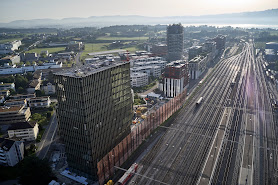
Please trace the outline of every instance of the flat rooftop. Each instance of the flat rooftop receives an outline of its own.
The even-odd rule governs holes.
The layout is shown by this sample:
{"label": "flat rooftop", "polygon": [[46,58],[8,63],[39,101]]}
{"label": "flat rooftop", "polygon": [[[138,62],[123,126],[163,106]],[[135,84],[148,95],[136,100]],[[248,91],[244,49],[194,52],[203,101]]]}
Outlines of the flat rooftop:
{"label": "flat rooftop", "polygon": [[25,106],[22,105],[20,106],[11,106],[9,107],[5,106],[1,106],[0,109],[0,113],[14,112],[18,112]]}
{"label": "flat rooftop", "polygon": [[70,77],[79,78],[85,77],[99,72],[106,70],[113,67],[120,66],[130,62],[116,62],[102,61],[98,61],[90,64],[86,64],[81,66],[77,66],[73,68],[55,73],[55,75],[59,75],[66,76]]}

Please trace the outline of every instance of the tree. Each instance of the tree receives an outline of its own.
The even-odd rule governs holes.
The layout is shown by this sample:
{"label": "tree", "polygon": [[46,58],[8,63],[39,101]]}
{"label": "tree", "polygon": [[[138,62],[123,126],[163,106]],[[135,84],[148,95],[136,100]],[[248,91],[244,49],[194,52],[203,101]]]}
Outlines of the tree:
{"label": "tree", "polygon": [[23,185],[36,185],[38,184],[43,185],[47,185],[50,181],[54,179],[56,180],[57,179],[52,171],[50,166],[47,160],[46,159],[42,160],[35,156],[28,156],[30,157],[26,157],[21,163],[19,167],[19,183]]}
{"label": "tree", "polygon": [[32,115],[32,120],[39,121],[43,118],[42,117],[41,114],[37,113],[33,114]]}
{"label": "tree", "polygon": [[30,66],[31,64],[28,60],[25,64],[26,66]]}
{"label": "tree", "polygon": [[28,81],[32,80],[33,78],[33,74],[31,72],[27,72],[26,77]]}
{"label": "tree", "polygon": [[24,90],[23,87],[19,87],[17,90],[19,94],[22,94],[26,92],[25,88]]}
{"label": "tree", "polygon": [[11,89],[9,89],[11,95],[16,95],[17,93],[16,94],[15,90]]}
{"label": "tree", "polygon": [[44,91],[39,90],[35,90],[36,96],[39,97],[44,96],[45,95]]}
{"label": "tree", "polygon": [[15,85],[18,90],[19,87],[23,87],[21,88],[26,89],[28,85],[28,81],[27,78],[24,77],[20,75],[16,75],[15,80]]}

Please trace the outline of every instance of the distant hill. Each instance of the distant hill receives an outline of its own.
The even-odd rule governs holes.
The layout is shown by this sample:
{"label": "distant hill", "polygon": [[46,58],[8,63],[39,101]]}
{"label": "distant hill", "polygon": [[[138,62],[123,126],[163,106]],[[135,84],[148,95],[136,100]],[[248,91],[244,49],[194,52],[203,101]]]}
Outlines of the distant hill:
{"label": "distant hill", "polygon": [[40,27],[59,28],[85,27],[99,27],[115,25],[125,25],[142,24],[146,25],[155,24],[169,24],[173,23],[192,24],[250,24],[273,25],[278,25],[278,9],[273,9],[269,10],[252,12],[248,12],[225,14],[210,15],[194,16],[180,16],[158,17],[150,17],[133,15],[123,16],[118,15],[112,16],[94,16],[86,18],[79,18],[77,17],[61,19],[41,19],[23,20],[19,20],[13,21],[9,23],[0,23],[0,27],[11,28],[36,28]]}

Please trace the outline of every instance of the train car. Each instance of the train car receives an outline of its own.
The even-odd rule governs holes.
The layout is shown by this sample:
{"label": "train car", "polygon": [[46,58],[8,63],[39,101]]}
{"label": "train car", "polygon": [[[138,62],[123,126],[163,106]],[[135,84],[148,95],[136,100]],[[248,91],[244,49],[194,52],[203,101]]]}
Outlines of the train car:
{"label": "train car", "polygon": [[135,163],[127,170],[129,171],[126,171],[122,177],[118,180],[117,185],[125,185],[127,183],[137,170],[138,166],[138,165],[139,164]]}
{"label": "train car", "polygon": [[196,106],[200,105],[202,103],[203,99],[203,97],[200,97],[198,101],[196,102]]}
{"label": "train car", "polygon": [[276,100],[272,100],[272,106],[276,111],[278,108],[278,102]]}
{"label": "train car", "polygon": [[275,78],[272,74],[270,77],[271,82],[275,83]]}
{"label": "train car", "polygon": [[269,77],[269,71],[266,71],[266,76]]}

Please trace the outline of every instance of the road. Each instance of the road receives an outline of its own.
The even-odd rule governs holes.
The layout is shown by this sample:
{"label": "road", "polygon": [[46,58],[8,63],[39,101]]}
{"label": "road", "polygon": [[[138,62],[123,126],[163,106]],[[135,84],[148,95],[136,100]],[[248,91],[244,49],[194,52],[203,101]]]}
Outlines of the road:
{"label": "road", "polygon": [[57,128],[57,124],[56,111],[54,111],[53,116],[51,118],[49,126],[46,129],[42,137],[41,141],[37,146],[38,148],[36,152],[37,157],[39,157],[41,159],[45,158],[52,142],[56,132]]}
{"label": "road", "polygon": [[[192,93],[196,95],[190,100],[188,105],[181,110],[172,125],[156,143],[152,148],[139,163],[138,173],[146,177],[135,175],[130,182],[137,184],[151,185],[162,184],[256,184],[277,184],[277,134],[276,114],[271,105],[270,100],[270,90],[262,68],[263,59],[254,57],[254,44],[250,39],[249,43],[246,42],[241,53],[235,56],[223,59],[218,63],[199,89]],[[205,97],[201,105],[196,106],[196,101],[201,97]],[[231,85],[233,80],[235,85]]]}

